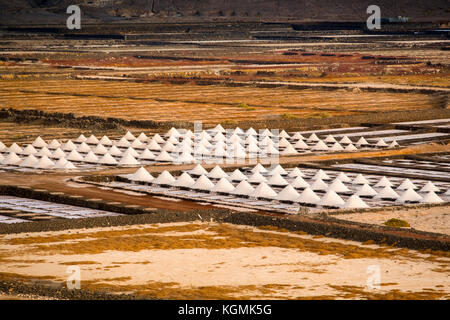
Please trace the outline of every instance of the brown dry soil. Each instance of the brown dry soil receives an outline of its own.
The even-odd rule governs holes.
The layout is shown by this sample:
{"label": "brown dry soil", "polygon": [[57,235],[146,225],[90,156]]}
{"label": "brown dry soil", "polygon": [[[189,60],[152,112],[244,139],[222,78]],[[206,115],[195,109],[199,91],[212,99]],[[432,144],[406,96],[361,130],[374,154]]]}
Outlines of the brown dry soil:
{"label": "brown dry soil", "polygon": [[[350,264],[361,259],[388,260],[401,264],[410,263],[428,263],[435,264],[433,271],[443,277],[449,273],[448,252],[432,251],[413,251],[405,249],[394,249],[388,246],[374,246],[369,242],[362,245],[325,240],[325,238],[306,236],[304,232],[291,232],[271,226],[263,226],[257,229],[238,227],[227,224],[220,224],[194,223],[196,224],[160,225],[149,225],[137,227],[63,233],[49,233],[37,235],[24,234],[0,239],[5,248],[0,255],[0,260],[15,271],[9,272],[4,269],[0,274],[0,279],[5,280],[19,279],[25,282],[38,279],[47,280],[64,285],[64,278],[59,275],[50,275],[51,271],[41,267],[32,268],[33,264],[58,264],[52,267],[52,271],[56,266],[81,265],[86,275],[97,270],[104,270],[82,281],[83,290],[113,293],[128,293],[149,298],[176,299],[247,299],[276,298],[305,299],[435,299],[448,298],[448,292],[440,287],[419,289],[411,287],[407,290],[394,287],[405,285],[405,279],[397,279],[402,283],[386,282],[382,283],[382,287],[390,287],[377,292],[372,292],[361,286],[327,283],[327,272],[321,269],[330,264],[336,264],[331,261],[312,264],[299,265],[290,271],[303,277],[309,273],[322,277],[319,283],[333,292],[325,295],[319,293],[307,295],[301,290],[308,289],[309,285],[274,283],[259,283],[240,285],[216,285],[188,286],[175,282],[164,282],[138,278],[124,274],[119,276],[111,270],[117,268],[128,268],[128,265],[156,263],[146,260],[139,261],[140,253],[146,250],[162,250],[176,252],[195,250],[239,249],[278,248],[302,254],[316,255],[322,259],[345,259]],[[104,252],[114,256],[115,262],[109,263],[81,259],[88,256],[94,258]],[[205,268],[230,267],[221,263],[211,266],[207,262]],[[127,253],[131,260],[121,260],[120,252]],[[240,272],[245,272],[246,267],[252,269],[252,265],[242,265]],[[264,264],[265,256],[261,256],[257,264]],[[11,259],[10,250],[15,250],[14,259]],[[147,259],[155,259],[149,253]],[[14,268],[10,263],[17,263]]]}

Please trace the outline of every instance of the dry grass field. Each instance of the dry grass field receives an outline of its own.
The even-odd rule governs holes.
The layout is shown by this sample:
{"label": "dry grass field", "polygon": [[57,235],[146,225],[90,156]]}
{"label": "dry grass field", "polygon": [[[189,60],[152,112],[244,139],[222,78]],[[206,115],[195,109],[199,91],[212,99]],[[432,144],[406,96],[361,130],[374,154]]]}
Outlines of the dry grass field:
{"label": "dry grass field", "polygon": [[343,89],[334,91],[309,89],[301,90],[277,88],[236,87],[216,85],[203,86],[192,84],[143,83],[91,80],[0,80],[0,102],[2,106],[20,109],[34,109],[52,112],[74,113],[78,115],[91,115],[140,120],[171,121],[202,121],[209,124],[221,122],[291,118],[326,117],[371,112],[415,110],[424,110],[433,106],[427,95],[410,93],[358,92]]}

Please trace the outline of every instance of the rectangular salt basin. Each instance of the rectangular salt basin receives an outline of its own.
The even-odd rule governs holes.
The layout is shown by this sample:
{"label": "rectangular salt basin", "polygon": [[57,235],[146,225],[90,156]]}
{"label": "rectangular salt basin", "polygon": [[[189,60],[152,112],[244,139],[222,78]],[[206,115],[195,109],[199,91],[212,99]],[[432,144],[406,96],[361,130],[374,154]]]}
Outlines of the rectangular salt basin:
{"label": "rectangular salt basin", "polygon": [[374,136],[380,135],[393,134],[405,132],[410,132],[407,130],[392,129],[390,130],[384,130],[374,131],[364,132],[360,132],[345,134],[335,134],[334,137],[344,137],[342,136],[352,137],[356,136],[357,137],[362,136],[366,137],[367,136],[371,136],[376,135]]}
{"label": "rectangular salt basin", "polygon": [[449,122],[450,122],[450,119],[446,118],[447,119],[442,119],[428,120],[418,121],[406,122],[402,122],[392,123],[395,124],[401,124],[405,125],[414,124],[425,124],[430,123],[430,124],[434,123]]}
{"label": "rectangular salt basin", "polygon": [[[419,139],[435,138],[438,137],[449,136],[449,134],[445,133],[425,133],[421,134],[415,134],[399,136],[386,137],[382,139],[386,142],[390,142],[395,140],[398,141],[410,140]],[[369,140],[375,141],[378,139],[371,139]]]}

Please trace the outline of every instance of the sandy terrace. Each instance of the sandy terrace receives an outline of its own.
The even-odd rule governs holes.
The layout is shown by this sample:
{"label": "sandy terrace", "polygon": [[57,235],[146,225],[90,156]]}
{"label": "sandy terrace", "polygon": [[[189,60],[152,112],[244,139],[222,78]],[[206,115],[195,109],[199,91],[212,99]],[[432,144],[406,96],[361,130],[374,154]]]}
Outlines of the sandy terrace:
{"label": "sandy terrace", "polygon": [[[170,299],[258,298],[289,299],[321,298],[342,299],[366,298],[373,299],[448,299],[450,295],[450,256],[443,252],[423,252],[306,235],[301,232],[290,232],[269,227],[255,228],[225,224],[196,222],[147,225],[9,235],[0,236],[0,279],[43,279],[65,284],[67,267],[75,265],[81,267],[81,285],[83,289],[100,290],[116,293],[133,293],[146,296]],[[371,290],[367,287],[368,267],[373,265],[380,270],[380,288]]]}
{"label": "sandy terrace", "polygon": [[388,220],[392,218],[401,219],[407,221],[411,227],[418,230],[436,233],[440,233],[450,235],[450,206],[437,206],[439,207],[423,208],[407,208],[396,211],[390,210],[374,212],[370,212],[350,214],[343,214],[336,217],[340,219],[358,222],[381,225]]}

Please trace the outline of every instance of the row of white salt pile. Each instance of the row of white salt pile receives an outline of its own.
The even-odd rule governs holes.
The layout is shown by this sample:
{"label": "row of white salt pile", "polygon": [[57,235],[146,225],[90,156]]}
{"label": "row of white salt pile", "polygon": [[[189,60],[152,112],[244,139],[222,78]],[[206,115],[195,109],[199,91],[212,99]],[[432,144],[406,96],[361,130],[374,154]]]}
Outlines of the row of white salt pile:
{"label": "row of white salt pile", "polygon": [[[155,178],[142,167],[136,173],[129,176],[130,180],[150,183],[155,185],[182,188],[241,196],[291,202],[328,207],[351,208],[367,208],[368,206],[361,198],[369,198],[391,200],[395,200],[402,203],[409,202],[415,202],[432,203],[443,202],[435,192],[440,190],[429,181],[420,192],[427,192],[424,197],[417,194],[407,178],[397,189],[405,192],[400,196],[392,189],[389,180],[384,177],[376,184],[384,188],[378,193],[366,183],[362,175],[357,176],[351,183],[362,185],[354,195],[344,184],[341,179],[348,181],[348,177],[342,172],[329,186],[322,179],[330,178],[320,169],[313,178],[314,182],[311,186],[302,178],[302,172],[297,168],[288,173],[279,165],[269,171],[259,164],[252,169],[253,175],[249,178],[238,169],[229,174],[224,172],[218,165],[208,173],[200,164],[190,171],[185,172],[176,179],[169,172],[165,171]],[[286,175],[295,179],[289,184],[281,175]],[[338,193],[351,195],[346,202]],[[284,187],[278,194],[272,187]],[[321,199],[315,191],[326,192]],[[271,177],[266,179],[262,174],[263,170]],[[256,175],[260,178],[255,180],[249,179]],[[304,189],[300,195],[297,189]],[[211,180],[219,180],[215,185]],[[231,182],[239,182],[236,187]],[[255,188],[251,184],[259,185]],[[198,177],[195,181],[193,176]]]}

